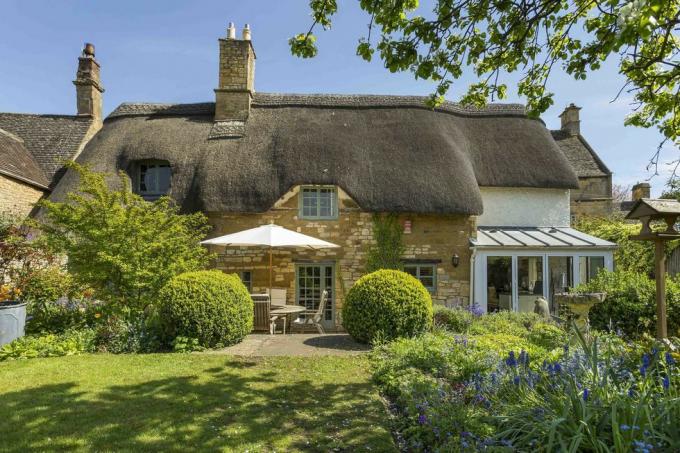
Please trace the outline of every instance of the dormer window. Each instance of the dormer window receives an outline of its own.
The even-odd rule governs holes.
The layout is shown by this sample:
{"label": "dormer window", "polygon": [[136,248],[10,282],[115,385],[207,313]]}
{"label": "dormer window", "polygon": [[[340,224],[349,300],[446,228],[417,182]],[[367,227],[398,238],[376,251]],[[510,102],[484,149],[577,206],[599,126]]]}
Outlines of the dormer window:
{"label": "dormer window", "polygon": [[170,188],[171,176],[171,167],[167,161],[155,160],[146,160],[135,163],[132,174],[134,191],[148,201],[152,201],[167,194]]}
{"label": "dormer window", "polygon": [[330,220],[337,219],[338,215],[338,195],[335,186],[303,186],[300,191],[300,203],[299,216],[301,219],[320,220]]}

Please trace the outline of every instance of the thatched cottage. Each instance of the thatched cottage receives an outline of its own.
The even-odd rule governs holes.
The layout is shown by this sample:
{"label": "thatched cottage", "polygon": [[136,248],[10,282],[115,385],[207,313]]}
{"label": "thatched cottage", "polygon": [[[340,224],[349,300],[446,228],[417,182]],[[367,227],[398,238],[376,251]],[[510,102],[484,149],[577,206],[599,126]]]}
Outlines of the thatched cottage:
{"label": "thatched cottage", "polygon": [[[494,104],[480,110],[447,103],[429,110],[421,97],[391,96],[257,93],[254,89],[255,51],[247,28],[240,40],[231,26],[227,37],[220,40],[219,86],[215,90],[215,102],[173,105],[125,102],[109,115],[102,128],[77,158],[97,171],[114,172],[121,169],[129,174],[134,190],[150,200],[167,193],[186,211],[204,211],[214,227],[213,237],[272,222],[338,244],[341,248],[318,251],[275,251],[275,287],[288,288],[288,302],[315,306],[323,289],[330,290],[331,302],[325,318],[330,327],[341,325],[339,309],[348,288],[364,273],[366,252],[373,239],[373,213],[398,213],[406,248],[403,265],[431,291],[434,301],[449,305],[465,305],[473,301],[488,310],[531,310],[537,294],[549,296],[588,278],[601,267],[612,268],[612,244],[570,229],[570,190],[578,189],[578,176],[542,121],[527,118],[523,106]],[[238,272],[254,293],[268,287],[268,261],[263,250],[214,248],[219,255],[216,266],[227,272]],[[58,198],[76,187],[76,176],[67,172],[52,194]]]}

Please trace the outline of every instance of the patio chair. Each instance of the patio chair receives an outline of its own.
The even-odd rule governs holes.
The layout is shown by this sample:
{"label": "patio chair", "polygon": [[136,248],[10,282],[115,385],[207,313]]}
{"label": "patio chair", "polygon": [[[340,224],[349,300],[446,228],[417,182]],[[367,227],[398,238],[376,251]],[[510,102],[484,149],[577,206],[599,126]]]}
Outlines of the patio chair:
{"label": "patio chair", "polygon": [[325,290],[322,293],[320,302],[318,308],[315,310],[307,310],[301,314],[301,316],[293,321],[290,328],[297,327],[303,331],[309,327],[314,327],[320,334],[324,334],[325,332],[322,324],[329,291]]}
{"label": "patio chair", "polygon": [[270,294],[271,300],[272,305],[286,305],[287,301],[287,289],[283,288],[274,288],[265,290]]}
{"label": "patio chair", "polygon": [[[271,307],[270,296],[266,293],[261,295],[250,295],[254,303],[254,323],[253,330],[258,331],[268,331],[272,336],[275,332],[276,323],[282,316],[271,313]],[[285,335],[285,320],[284,318],[283,332]]]}

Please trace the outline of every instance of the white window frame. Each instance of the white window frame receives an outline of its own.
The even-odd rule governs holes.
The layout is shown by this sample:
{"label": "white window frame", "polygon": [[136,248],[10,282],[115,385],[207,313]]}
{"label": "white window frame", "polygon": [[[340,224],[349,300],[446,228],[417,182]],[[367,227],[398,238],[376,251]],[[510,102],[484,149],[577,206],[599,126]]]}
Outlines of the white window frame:
{"label": "white window frame", "polygon": [[576,248],[568,250],[522,249],[499,248],[474,250],[473,282],[472,301],[478,304],[486,311],[488,303],[487,296],[487,257],[503,256],[512,257],[512,302],[513,310],[517,311],[519,301],[517,279],[518,265],[517,258],[523,256],[542,256],[543,288],[543,294],[547,295],[549,290],[548,273],[548,264],[550,256],[572,256],[572,265],[573,285],[577,286],[581,283],[579,270],[580,262],[579,257],[588,256],[604,257],[604,268],[613,272],[613,249],[601,249],[593,250]]}
{"label": "white window frame", "polygon": [[[298,198],[299,198],[299,207],[298,218],[305,220],[337,220],[339,216],[338,201],[338,190],[336,186],[322,185],[304,185],[300,187]],[[317,201],[316,205],[317,215],[304,215],[304,191],[314,190],[317,194]],[[322,190],[328,190],[332,191],[331,204],[331,216],[326,216],[318,215],[321,209],[319,195]]]}

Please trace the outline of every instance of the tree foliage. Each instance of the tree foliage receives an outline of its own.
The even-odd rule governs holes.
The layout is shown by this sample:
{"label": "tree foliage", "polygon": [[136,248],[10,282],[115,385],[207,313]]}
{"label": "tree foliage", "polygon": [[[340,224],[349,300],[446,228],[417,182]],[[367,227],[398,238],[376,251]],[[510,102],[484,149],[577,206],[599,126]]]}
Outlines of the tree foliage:
{"label": "tree foliage", "polygon": [[[549,76],[557,67],[579,81],[587,78],[588,73],[599,69],[607,58],[618,58],[618,68],[626,81],[623,88],[633,96],[636,106],[625,124],[646,127],[656,126],[666,139],[677,143],[680,138],[679,92],[680,88],[680,39],[676,33],[680,22],[680,0],[432,0],[433,8],[429,14],[421,15],[419,0],[359,0],[360,7],[368,16],[367,34],[359,39],[357,54],[368,61],[377,53],[390,72],[410,71],[418,78],[434,81],[437,85],[430,102],[433,106],[441,102],[453,83],[469,68],[479,80],[471,85],[462,99],[463,104],[484,105],[488,100],[504,99],[507,93],[506,76],[514,72],[522,75],[517,88],[518,95],[526,98],[530,115],[537,116],[553,105],[553,94],[548,87]],[[315,30],[318,26],[329,29],[338,10],[337,0],[309,0],[313,23],[309,30],[290,39],[289,44],[294,55],[308,58],[317,55]]]}
{"label": "tree foliage", "polygon": [[[621,216],[613,216],[608,218],[584,217],[580,218],[574,225],[577,230],[617,244],[617,248],[614,252],[614,262],[616,269],[648,276],[652,275],[654,271],[654,243],[649,241],[632,241],[629,236],[640,234],[641,224],[626,222]],[[677,247],[677,241],[672,241],[666,244],[666,253],[670,254],[671,250]]]}
{"label": "tree foliage", "polygon": [[208,231],[207,220],[202,213],[184,215],[165,197],[153,202],[148,202],[130,191],[127,178],[122,172],[119,176],[118,187],[110,188],[106,176],[71,162],[68,166],[80,176],[80,185],[78,190],[69,194],[64,202],[42,201],[43,219],[39,224],[49,245],[56,251],[67,254],[68,269],[76,281],[93,289],[95,297],[123,310],[141,310],[154,302],[160,289],[173,277],[181,273],[200,269],[207,263],[208,253],[199,243]]}

